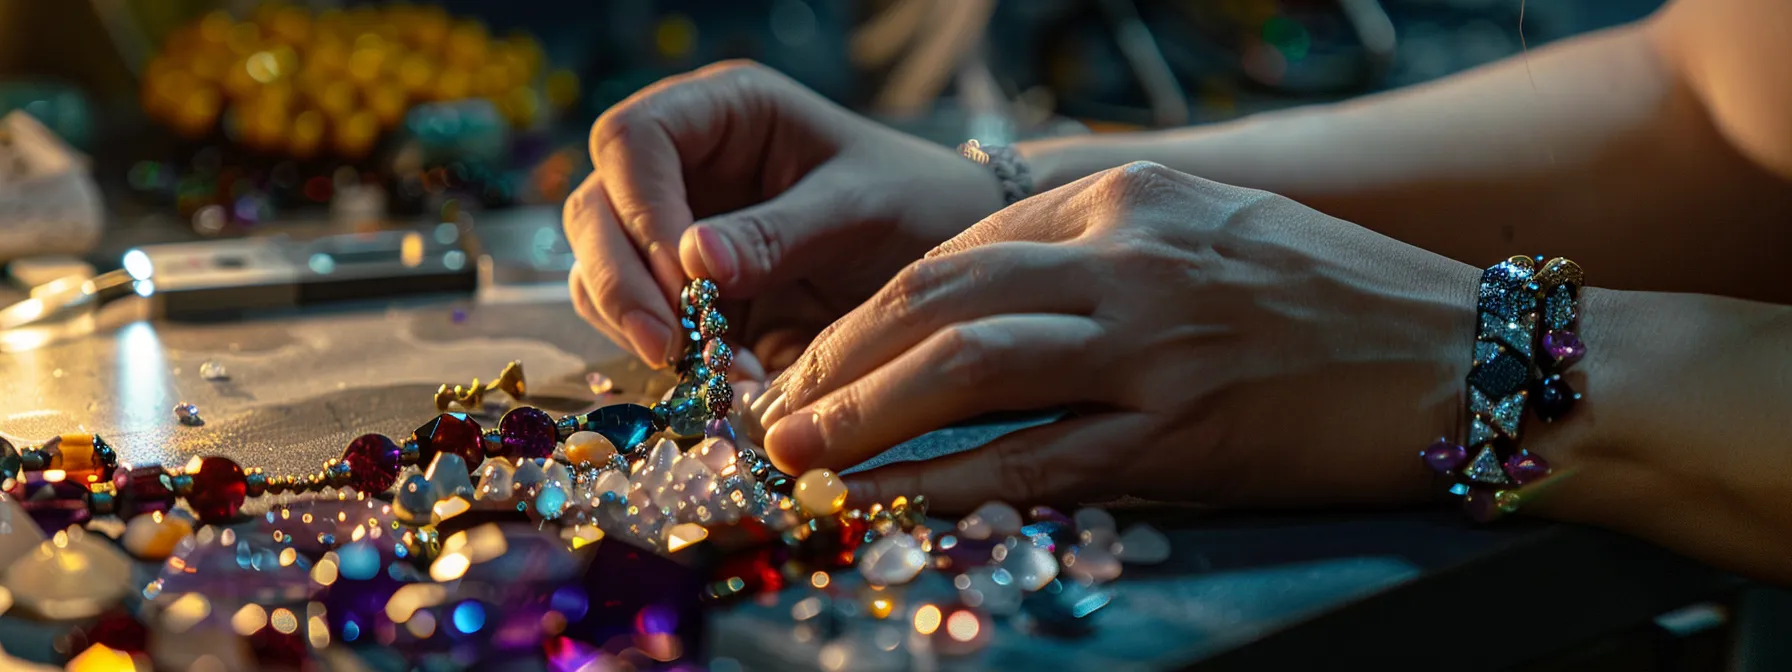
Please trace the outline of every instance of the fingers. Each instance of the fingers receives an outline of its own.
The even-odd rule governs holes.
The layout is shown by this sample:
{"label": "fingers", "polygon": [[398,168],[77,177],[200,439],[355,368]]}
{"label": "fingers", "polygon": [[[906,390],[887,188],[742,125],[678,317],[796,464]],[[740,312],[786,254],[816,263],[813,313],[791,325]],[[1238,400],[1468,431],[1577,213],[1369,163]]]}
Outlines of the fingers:
{"label": "fingers", "polygon": [[576,267],[585,297],[610,336],[627,345],[641,359],[656,368],[665,367],[676,354],[671,306],[653,280],[636,248],[616,223],[601,181],[593,174],[569,197],[564,208],[563,222],[568,240],[579,262]]}
{"label": "fingers", "polygon": [[1135,436],[1142,419],[1132,414],[1109,413],[1068,419],[1014,432],[973,450],[926,461],[898,463],[846,477],[850,501],[856,506],[890,502],[896,497],[927,496],[930,512],[963,513],[993,499],[1024,504],[1079,503],[1106,501],[1124,494],[1122,480],[1113,478],[1112,453],[1101,450],[1119,437]]}
{"label": "fingers", "polygon": [[875,370],[950,325],[994,315],[1028,313],[1091,314],[1099,299],[1095,284],[1071,247],[1010,241],[976,248],[957,254],[921,260],[904,269],[872,298],[825,329],[777,386],[785,397],[782,407],[762,419],[769,428],[785,411],[798,409]]}
{"label": "fingers", "polygon": [[839,256],[839,245],[862,245],[864,241],[829,235],[862,218],[849,193],[877,187],[872,180],[834,177],[838,172],[824,163],[790,189],[767,202],[708,219],[683,232],[678,251],[686,273],[714,280],[724,294],[736,298],[751,298],[766,288],[778,285],[813,268],[816,262]]}
{"label": "fingers", "polygon": [[594,305],[576,260],[569,274],[569,291],[576,311],[581,317],[614,343],[626,351],[631,347],[626,339],[611,325],[605,321]]}
{"label": "fingers", "polygon": [[[859,463],[892,445],[955,421],[994,411],[1036,408],[1087,401],[1101,396],[1099,344],[1104,328],[1090,318],[1070,315],[1010,314],[957,324],[941,330],[901,356],[769,426],[765,445],[776,466],[791,474],[819,467],[841,469]],[[1065,385],[1070,379],[1083,384]]]}

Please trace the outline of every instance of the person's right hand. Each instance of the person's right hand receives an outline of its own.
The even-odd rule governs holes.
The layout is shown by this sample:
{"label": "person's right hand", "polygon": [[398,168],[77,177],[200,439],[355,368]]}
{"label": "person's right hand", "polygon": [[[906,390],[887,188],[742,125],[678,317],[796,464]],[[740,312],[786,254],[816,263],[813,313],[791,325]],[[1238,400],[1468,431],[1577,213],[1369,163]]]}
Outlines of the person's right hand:
{"label": "person's right hand", "polygon": [[[851,113],[769,69],[750,63],[722,63],[654,84],[607,111],[594,125],[589,142],[595,171],[565,202],[564,227],[578,261],[569,283],[574,302],[582,317],[656,368],[666,366],[680,351],[679,326],[671,306],[686,277],[711,277],[719,286],[734,340],[773,370],[791,363],[819,330],[862,302],[910,262],[1002,206],[1000,187],[991,172],[945,148],[901,133]],[[750,378],[765,376],[754,357],[737,357],[737,371]]]}

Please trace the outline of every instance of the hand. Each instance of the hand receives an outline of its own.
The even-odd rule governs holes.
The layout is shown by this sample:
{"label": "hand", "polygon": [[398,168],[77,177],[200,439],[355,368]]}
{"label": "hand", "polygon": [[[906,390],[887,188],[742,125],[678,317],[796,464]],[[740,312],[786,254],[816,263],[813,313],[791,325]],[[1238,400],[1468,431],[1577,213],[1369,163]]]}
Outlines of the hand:
{"label": "hand", "polygon": [[986,500],[1092,502],[1128,495],[1154,500],[1279,506],[1324,503],[1410,500],[1426,495],[1431,480],[1417,455],[1431,440],[1454,431],[1473,338],[1476,270],[1269,194],[1215,183],[1141,162],[1092,176],[999,211],[906,268],[868,302],[831,325],[763,397],[769,456],[785,471],[850,467],[903,440],[971,416],[1001,410],[1071,407],[1069,419],[1008,435],[966,454],[878,468],[848,482],[861,502],[921,492],[946,509],[968,510]]}
{"label": "hand", "polygon": [[[725,298],[748,301],[724,304],[734,328],[730,336],[778,367],[789,364],[819,329],[865,299],[901,267],[1002,205],[999,186],[990,172],[948,150],[858,117],[770,70],[753,64],[723,63],[657,83],[610,109],[595,124],[590,137],[595,172],[566,200],[565,229],[578,261],[569,285],[582,317],[656,368],[668,364],[680,346],[672,304],[687,275],[714,279]],[[758,369],[752,357],[737,357],[737,368]]]}

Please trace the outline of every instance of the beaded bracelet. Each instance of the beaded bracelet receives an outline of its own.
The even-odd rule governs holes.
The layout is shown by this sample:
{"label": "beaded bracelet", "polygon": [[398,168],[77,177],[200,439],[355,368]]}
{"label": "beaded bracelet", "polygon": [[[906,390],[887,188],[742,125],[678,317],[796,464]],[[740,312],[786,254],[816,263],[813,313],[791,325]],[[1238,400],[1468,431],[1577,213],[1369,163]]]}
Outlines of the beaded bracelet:
{"label": "beaded bracelet", "polygon": [[974,138],[958,146],[959,153],[966,158],[990,168],[1002,186],[1005,205],[1011,205],[1032,195],[1034,188],[1034,183],[1027,165],[1011,147],[996,145],[984,145]]}
{"label": "beaded bracelet", "polygon": [[[680,295],[687,352],[679,364],[680,382],[663,400],[653,405],[617,404],[555,420],[538,408],[521,406],[504,413],[495,429],[486,429],[465,413],[444,413],[421,426],[402,444],[380,434],[366,434],[351,441],[340,458],[329,460],[320,471],[302,476],[270,476],[258,468],[245,469],[227,456],[197,456],[183,468],[169,469],[158,465],[120,466],[116,452],[96,434],[66,434],[22,452],[0,437],[0,477],[8,489],[52,490],[49,497],[71,517],[165,511],[179,498],[205,523],[235,519],[247,497],[349,487],[370,496],[391,490],[407,466],[429,467],[432,474],[441,465],[437,457],[452,454],[459,467],[474,474],[488,458],[500,457],[513,464],[553,460],[557,443],[566,442],[565,462],[578,470],[581,480],[598,478],[603,470],[631,470],[627,456],[645,457],[647,439],[664,429],[681,438],[707,435],[732,441],[736,438],[726,418],[734,398],[727,378],[733,355],[722,339],[728,324],[715,305],[717,287],[706,278],[691,282]],[[739,451],[742,468],[771,491],[789,496],[799,484],[753,451]],[[520,367],[506,369],[507,390],[522,390]],[[843,501],[845,488],[828,472],[817,486],[837,487]]]}
{"label": "beaded bracelet", "polygon": [[[1560,372],[1583,356],[1586,349],[1570,328],[1575,325],[1578,291],[1583,277],[1579,265],[1560,257],[1538,267],[1542,257],[1514,256],[1484,270],[1478,289],[1478,323],[1471,370],[1466,380],[1468,420],[1466,448],[1443,437],[1420,453],[1427,466],[1453,480],[1450,493],[1465,498],[1465,507],[1473,519],[1485,522],[1516,510],[1521,502],[1519,488],[1548,476],[1552,470],[1545,459],[1520,447],[1524,411],[1529,404],[1546,423],[1564,416],[1579,397],[1561,377]],[[1539,343],[1538,330],[1540,319],[1548,327]],[[1539,303],[1544,305],[1541,319],[1538,313]]]}

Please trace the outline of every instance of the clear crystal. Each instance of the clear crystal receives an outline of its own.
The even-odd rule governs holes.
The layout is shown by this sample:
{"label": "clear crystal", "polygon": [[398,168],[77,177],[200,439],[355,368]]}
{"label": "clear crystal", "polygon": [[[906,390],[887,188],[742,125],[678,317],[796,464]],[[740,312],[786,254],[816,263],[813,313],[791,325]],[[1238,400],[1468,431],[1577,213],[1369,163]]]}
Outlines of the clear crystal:
{"label": "clear crystal", "polygon": [[869,545],[862,552],[858,565],[859,571],[871,585],[883,586],[904,584],[915,578],[927,565],[928,557],[913,537],[906,534],[883,536]]}
{"label": "clear crystal", "polygon": [[514,478],[515,469],[507,459],[487,459],[480,469],[481,477],[475,498],[480,501],[506,501],[510,499],[514,490]]}
{"label": "clear crystal", "polygon": [[1000,566],[1014,577],[1016,585],[1027,591],[1039,590],[1056,578],[1059,570],[1058,562],[1051,553],[1030,544],[1019,544],[1009,549]]}
{"label": "clear crystal", "polygon": [[1492,446],[1486,446],[1477,455],[1464,472],[1470,479],[1483,483],[1496,484],[1505,484],[1509,481]]}
{"label": "clear crystal", "polygon": [[192,426],[204,425],[204,421],[201,416],[199,407],[194,404],[186,402],[181,402],[174,407],[174,413],[181,424]]}
{"label": "clear crystal", "polygon": [[1490,414],[1494,422],[1506,436],[1518,438],[1518,430],[1528,393],[1524,391],[1519,391],[1501,400],[1497,406],[1493,408]]}
{"label": "clear crystal", "polygon": [[591,372],[586,375],[586,381],[589,389],[595,395],[603,395],[611,392],[614,388],[614,382],[610,377],[598,372]]}
{"label": "clear crystal", "polygon": [[612,470],[607,470],[602,472],[590,486],[590,496],[594,498],[600,498],[607,493],[614,493],[618,496],[624,497],[628,494],[630,485],[628,478],[618,471]]}
{"label": "clear crystal", "polygon": [[1480,418],[1476,418],[1471,421],[1469,436],[1469,445],[1472,446],[1480,445],[1493,439],[1495,435],[1491,427],[1484,422]]}
{"label": "clear crystal", "polygon": [[207,381],[220,381],[227,380],[229,376],[226,367],[220,362],[213,360],[207,360],[199,365],[199,371],[201,378]]}
{"label": "clear crystal", "polygon": [[1120,560],[1133,564],[1155,564],[1163,562],[1169,558],[1171,550],[1170,542],[1164,534],[1150,525],[1141,523],[1130,527],[1120,536],[1116,551]]}
{"label": "clear crystal", "polygon": [[476,491],[473,485],[463,458],[458,453],[442,452],[437,454],[425,476],[442,498],[457,497],[471,499]]}

